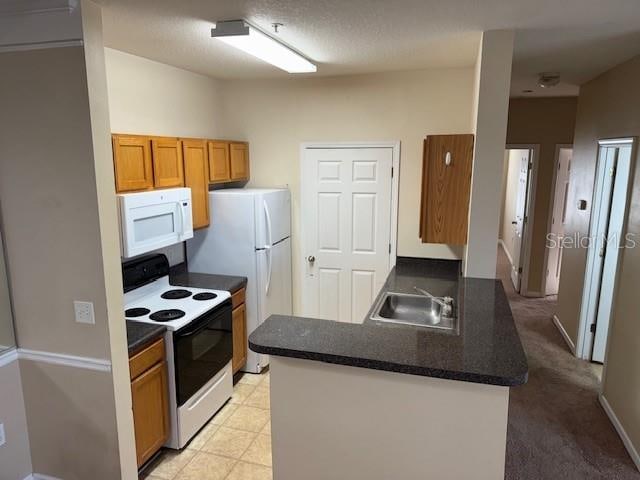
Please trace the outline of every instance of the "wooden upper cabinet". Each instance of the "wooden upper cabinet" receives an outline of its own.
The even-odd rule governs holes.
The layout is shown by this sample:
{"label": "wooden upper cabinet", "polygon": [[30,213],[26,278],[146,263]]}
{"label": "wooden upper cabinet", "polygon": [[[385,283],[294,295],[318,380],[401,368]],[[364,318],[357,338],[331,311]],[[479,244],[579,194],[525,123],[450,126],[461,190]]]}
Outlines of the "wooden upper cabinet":
{"label": "wooden upper cabinet", "polygon": [[209,167],[209,183],[216,183],[227,182],[231,180],[231,173],[230,158],[229,143],[220,141],[208,141]]}
{"label": "wooden upper cabinet", "polygon": [[184,174],[185,186],[191,188],[192,199],[193,227],[195,229],[206,227],[210,224],[210,219],[208,195],[208,189],[209,171],[207,149],[207,142],[203,140],[186,139],[182,141],[182,146],[184,165]]}
{"label": "wooden upper cabinet", "polygon": [[241,143],[232,142],[230,145],[230,161],[231,179],[232,181],[249,180],[250,175],[249,158],[248,144],[243,142]]}
{"label": "wooden upper cabinet", "polygon": [[151,140],[152,146],[152,153],[154,176],[154,186],[157,188],[179,187],[184,186],[184,177],[182,151],[180,140],[176,138],[156,137]]}
{"label": "wooden upper cabinet", "polygon": [[459,135],[439,135],[427,136],[424,142],[422,188],[420,219],[420,237],[423,243],[438,243],[454,245],[463,245],[467,243],[468,220],[472,167],[474,137],[471,133]]}
{"label": "wooden upper cabinet", "polygon": [[119,135],[113,135],[112,138],[116,187],[116,192],[128,192],[152,189],[154,185],[151,153],[149,137],[143,136]]}

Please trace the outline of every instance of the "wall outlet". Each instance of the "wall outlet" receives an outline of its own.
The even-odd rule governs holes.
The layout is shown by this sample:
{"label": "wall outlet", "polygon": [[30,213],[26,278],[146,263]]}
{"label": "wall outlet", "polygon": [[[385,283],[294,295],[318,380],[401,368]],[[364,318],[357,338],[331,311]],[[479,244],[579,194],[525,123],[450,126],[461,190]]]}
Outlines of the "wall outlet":
{"label": "wall outlet", "polygon": [[4,445],[6,442],[5,432],[3,423],[0,423],[0,447]]}
{"label": "wall outlet", "polygon": [[91,324],[95,324],[94,309],[92,302],[74,301],[75,319],[77,323]]}

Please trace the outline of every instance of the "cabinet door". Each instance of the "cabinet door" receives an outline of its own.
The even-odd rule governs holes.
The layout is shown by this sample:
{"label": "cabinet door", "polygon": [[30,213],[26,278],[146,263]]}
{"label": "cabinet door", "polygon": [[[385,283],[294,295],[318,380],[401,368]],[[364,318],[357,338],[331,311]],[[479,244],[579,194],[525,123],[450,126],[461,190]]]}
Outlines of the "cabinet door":
{"label": "cabinet door", "polygon": [[207,145],[205,140],[182,140],[184,167],[185,186],[191,188],[192,197],[193,227],[195,229],[206,227],[210,225],[210,219],[208,195],[208,179],[209,175],[208,166]]}
{"label": "cabinet door", "polygon": [[157,451],[161,448],[168,438],[169,430],[166,363],[164,361],[157,364],[135,379],[131,384],[132,392],[132,401],[138,466],[140,466],[150,458]]}
{"label": "cabinet door", "polygon": [[230,180],[231,176],[229,152],[229,142],[208,141],[209,165],[209,183],[215,183],[226,182]]}
{"label": "cabinet door", "polygon": [[247,359],[247,342],[246,319],[246,309],[244,303],[234,309],[232,313],[233,329],[233,350],[232,369],[234,374],[241,368],[243,367]]}
{"label": "cabinet door", "polygon": [[420,237],[423,243],[438,243],[456,245],[466,244],[467,240],[468,220],[474,136],[469,133],[459,135],[435,135],[427,137],[424,143],[422,188],[420,227]]}
{"label": "cabinet door", "polygon": [[113,135],[112,138],[115,178],[116,182],[116,192],[125,192],[145,190],[153,188],[153,175],[150,145],[149,139],[143,136]]}
{"label": "cabinet door", "polygon": [[249,168],[249,161],[248,144],[244,143],[230,143],[230,156],[231,180],[235,181],[240,180],[249,180],[250,173]]}
{"label": "cabinet door", "polygon": [[180,142],[177,138],[171,138],[160,137],[152,139],[152,154],[154,174],[154,186],[158,188],[179,187],[184,186],[184,180],[182,152]]}

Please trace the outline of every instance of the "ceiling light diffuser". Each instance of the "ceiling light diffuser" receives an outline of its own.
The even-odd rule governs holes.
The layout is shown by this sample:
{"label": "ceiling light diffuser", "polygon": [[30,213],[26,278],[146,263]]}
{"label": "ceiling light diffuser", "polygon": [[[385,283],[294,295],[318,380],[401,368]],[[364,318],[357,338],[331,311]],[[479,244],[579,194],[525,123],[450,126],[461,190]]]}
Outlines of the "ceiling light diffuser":
{"label": "ceiling light diffuser", "polygon": [[282,43],[242,20],[218,22],[211,32],[212,37],[290,73],[311,73],[317,71],[317,67],[303,56]]}

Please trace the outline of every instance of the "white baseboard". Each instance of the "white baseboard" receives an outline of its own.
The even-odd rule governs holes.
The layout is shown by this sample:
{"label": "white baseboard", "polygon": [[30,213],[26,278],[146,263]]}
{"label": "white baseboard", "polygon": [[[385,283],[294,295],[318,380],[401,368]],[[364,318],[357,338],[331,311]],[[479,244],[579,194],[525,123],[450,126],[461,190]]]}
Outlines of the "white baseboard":
{"label": "white baseboard", "polygon": [[509,263],[513,266],[513,260],[511,256],[502,239],[499,239],[498,242],[501,246],[504,252],[508,259]]}
{"label": "white baseboard", "polygon": [[640,470],[640,455],[627,434],[624,428],[615,414],[612,408],[602,393],[598,398],[605,412],[615,428],[637,469]]}
{"label": "white baseboard", "polygon": [[17,349],[13,348],[10,350],[8,350],[0,354],[0,367],[2,367],[11,363],[17,360],[18,360],[18,354]]}
{"label": "white baseboard", "polygon": [[561,323],[558,317],[554,313],[553,318],[553,322],[560,332],[563,338],[567,344],[569,348],[574,355],[576,354],[576,350],[574,342],[572,340]]}
{"label": "white baseboard", "polygon": [[26,477],[24,480],[63,480],[59,478],[42,474],[33,473]]}

